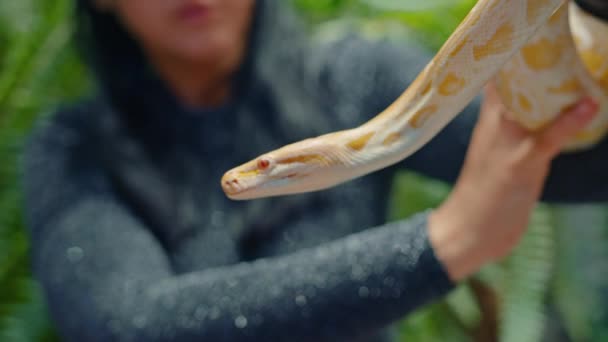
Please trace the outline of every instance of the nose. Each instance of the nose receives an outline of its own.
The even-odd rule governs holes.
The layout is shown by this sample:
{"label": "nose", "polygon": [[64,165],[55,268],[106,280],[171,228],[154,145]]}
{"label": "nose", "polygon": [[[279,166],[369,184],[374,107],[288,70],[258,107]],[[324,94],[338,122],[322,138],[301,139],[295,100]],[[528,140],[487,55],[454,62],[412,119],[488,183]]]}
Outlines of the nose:
{"label": "nose", "polygon": [[221,182],[221,184],[222,188],[225,193],[225,194],[230,195],[237,193],[240,191],[240,185],[238,180],[234,173],[230,172],[228,172],[222,177]]}

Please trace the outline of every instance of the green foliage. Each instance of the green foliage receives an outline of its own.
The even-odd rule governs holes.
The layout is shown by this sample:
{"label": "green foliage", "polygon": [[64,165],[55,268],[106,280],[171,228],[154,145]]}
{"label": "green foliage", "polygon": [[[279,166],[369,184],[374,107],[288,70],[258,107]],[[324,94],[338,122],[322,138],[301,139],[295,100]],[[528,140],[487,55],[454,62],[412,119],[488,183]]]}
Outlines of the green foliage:
{"label": "green foliage", "polygon": [[5,48],[0,53],[0,161],[0,252],[0,341],[50,341],[54,339],[53,329],[48,317],[37,283],[31,277],[28,258],[29,242],[25,232],[21,208],[22,198],[19,185],[19,157],[26,135],[38,114],[56,104],[77,94],[86,84],[83,74],[83,70],[70,46],[71,28],[68,18],[71,10],[71,1],[65,0],[23,0],[12,2],[0,2],[0,41]]}
{"label": "green foliage", "polygon": [[[529,230],[511,256],[501,263],[489,266],[482,270],[475,281],[484,284],[495,298],[481,297],[475,291],[470,282],[461,285],[445,299],[420,310],[404,319],[401,329],[404,341],[436,341],[449,339],[451,341],[480,341],[478,334],[480,330],[495,330],[495,341],[540,341],[544,328],[544,304],[551,287],[550,282],[554,264],[555,245],[551,211],[545,206],[541,206],[533,215]],[[409,172],[399,175],[392,198],[391,219],[407,217],[417,212],[438,206],[449,194],[450,188],[443,183]],[[497,310],[485,312],[477,303],[481,301],[496,300],[498,304]],[[492,317],[500,322],[495,327],[483,320]]]}
{"label": "green foliage", "polygon": [[[399,25],[399,34],[408,34],[419,40],[429,47],[435,49],[439,48],[476,2],[475,0],[427,0],[423,1],[405,0],[327,0],[320,1],[313,0],[293,0],[298,8],[306,15],[310,22],[316,26],[339,23],[348,25],[348,29],[380,31],[374,33],[386,34],[388,29],[395,28],[394,23]],[[356,27],[349,26],[354,22]]]}
{"label": "green foliage", "polygon": [[552,295],[559,310],[565,319],[565,324],[573,337],[578,341],[608,341],[608,310],[606,310],[608,282],[608,228],[608,213],[605,208],[595,205],[562,208],[555,211],[556,223],[556,228],[559,232],[557,239],[557,262]]}
{"label": "green foliage", "polygon": [[[486,267],[476,278],[460,286],[447,297],[415,312],[399,323],[399,334],[404,341],[480,341],[485,334],[493,335],[497,341],[540,341],[548,323],[547,304],[554,306],[563,320],[561,324],[574,341],[608,341],[605,292],[608,287],[608,216],[604,207],[560,208],[541,206],[535,211],[529,232],[512,256],[502,262]],[[89,79],[71,44],[72,28],[70,23],[72,0],[22,0],[0,2],[0,86],[0,341],[51,341],[56,339],[38,286],[31,276],[28,257],[29,243],[24,227],[21,206],[22,198],[19,183],[19,157],[24,140],[35,119],[59,103],[73,98],[90,88]],[[292,0],[309,21],[315,35],[323,40],[355,29],[369,37],[391,37],[397,43],[414,38],[437,50],[476,1],[469,0]],[[396,220],[439,205],[451,190],[447,185],[409,172],[398,176],[392,197],[389,219]]]}

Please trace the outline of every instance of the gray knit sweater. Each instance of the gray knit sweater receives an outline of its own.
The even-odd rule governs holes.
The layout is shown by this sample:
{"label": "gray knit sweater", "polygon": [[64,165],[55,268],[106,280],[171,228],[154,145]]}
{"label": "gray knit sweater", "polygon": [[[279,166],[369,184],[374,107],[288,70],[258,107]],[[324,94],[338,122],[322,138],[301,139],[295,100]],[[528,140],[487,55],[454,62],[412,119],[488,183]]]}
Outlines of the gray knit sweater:
{"label": "gray knit sweater", "polygon": [[[26,204],[34,270],[43,287],[54,320],[62,337],[69,341],[365,341],[382,340],[385,328],[419,307],[447,293],[453,286],[427,240],[426,212],[399,222],[385,223],[387,199],[394,173],[400,169],[413,170],[452,183],[458,175],[478,110],[477,100],[428,145],[400,164],[323,192],[242,202],[229,201],[218,186],[223,171],[261,153],[303,138],[362,124],[393,101],[431,57],[413,43],[399,46],[351,37],[326,45],[309,45],[274,1],[265,1],[258,14],[255,39],[247,70],[238,80],[243,85],[229,104],[221,108],[182,108],[157,79],[133,75],[135,85],[112,102],[102,95],[60,108],[42,121],[31,138],[25,158]],[[574,202],[608,199],[608,141],[590,151],[557,159],[543,196],[547,201]]]}

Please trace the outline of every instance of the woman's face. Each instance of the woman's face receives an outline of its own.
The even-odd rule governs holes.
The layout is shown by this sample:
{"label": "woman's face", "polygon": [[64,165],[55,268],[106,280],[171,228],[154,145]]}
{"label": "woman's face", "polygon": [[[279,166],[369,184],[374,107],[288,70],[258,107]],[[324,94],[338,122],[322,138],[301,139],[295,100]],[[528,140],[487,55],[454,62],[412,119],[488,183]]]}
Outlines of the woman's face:
{"label": "woman's face", "polygon": [[98,8],[112,11],[119,17],[125,26],[136,38],[149,53],[166,56],[187,62],[238,63],[243,54],[246,40],[252,17],[254,0],[96,0]]}

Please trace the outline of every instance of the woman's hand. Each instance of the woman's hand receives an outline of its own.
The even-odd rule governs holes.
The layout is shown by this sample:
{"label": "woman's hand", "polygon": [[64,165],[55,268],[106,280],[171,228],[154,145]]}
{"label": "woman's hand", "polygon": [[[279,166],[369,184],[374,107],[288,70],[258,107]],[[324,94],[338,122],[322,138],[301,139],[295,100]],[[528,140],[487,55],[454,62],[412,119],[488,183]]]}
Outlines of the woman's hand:
{"label": "woman's hand", "polygon": [[526,230],[530,216],[539,198],[553,158],[558,155],[566,142],[595,116],[598,105],[588,98],[582,100],[541,131],[530,132],[506,118],[506,109],[501,102],[494,85],[490,84],[486,88],[479,120],[473,133],[472,139],[461,174],[450,196],[429,218],[429,236],[438,258],[443,262],[452,280],[458,281],[477,271],[485,264],[505,257],[516,245]]}

